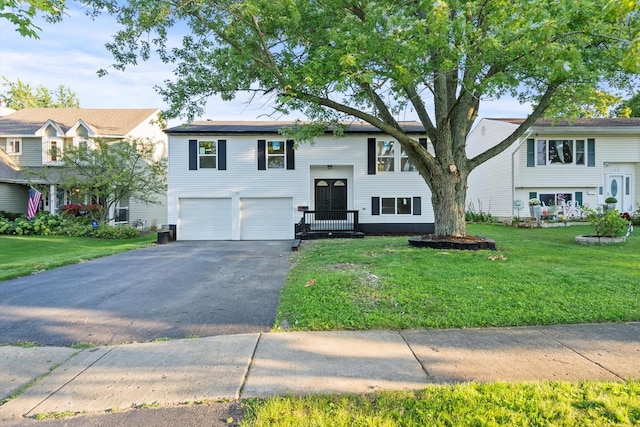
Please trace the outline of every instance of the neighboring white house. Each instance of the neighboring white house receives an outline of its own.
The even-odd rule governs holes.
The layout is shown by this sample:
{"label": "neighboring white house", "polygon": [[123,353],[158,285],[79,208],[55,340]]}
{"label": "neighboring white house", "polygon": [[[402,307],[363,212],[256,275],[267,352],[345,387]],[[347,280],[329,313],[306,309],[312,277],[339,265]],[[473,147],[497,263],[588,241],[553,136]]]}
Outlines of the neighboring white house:
{"label": "neighboring white house", "polygon": [[[397,142],[370,125],[357,123],[350,124],[341,138],[330,132],[317,138],[313,144],[296,144],[280,135],[278,131],[292,122],[219,122],[207,121],[171,128],[166,131],[169,136],[168,222],[176,226],[177,240],[269,240],[294,238],[295,225],[301,221],[304,211],[316,211],[317,218],[330,217],[348,219],[338,212],[357,212],[360,232],[397,232],[424,233],[433,232],[433,211],[431,205],[431,194],[426,183],[413,167]],[[400,123],[406,131],[426,145],[426,136],[422,126],[415,122]]]}
{"label": "neighboring white house", "polygon": [[[513,201],[520,201],[525,205],[519,216],[529,216],[528,199],[538,198],[546,205],[562,206],[567,211],[576,205],[596,207],[604,203],[605,198],[612,196],[617,199],[617,209],[621,212],[632,212],[640,198],[639,187],[640,169],[640,118],[591,118],[565,121],[538,120],[527,133],[506,150],[477,168],[470,174],[468,182],[467,204],[478,210],[480,205],[484,211],[500,218],[509,218],[518,214]],[[482,119],[468,136],[467,155],[471,157],[503,141],[524,119]]]}
{"label": "neighboring white house", "polygon": [[[45,165],[57,166],[61,165],[61,155],[65,148],[100,138],[116,141],[129,137],[149,138],[157,142],[157,156],[166,156],[167,137],[160,125],[159,115],[160,111],[156,109],[93,109],[71,108],[28,108],[9,113],[0,118],[0,210],[18,213],[26,213],[29,187],[28,170],[36,171]],[[161,203],[157,205],[146,205],[133,199],[122,201],[115,211],[117,222],[132,223],[139,219],[146,221],[147,226],[154,224],[161,225],[166,223],[167,215],[166,194],[159,194],[156,199]],[[72,201],[74,196],[66,192],[54,183],[39,183],[38,188],[43,194],[40,209],[55,213],[63,205]]]}

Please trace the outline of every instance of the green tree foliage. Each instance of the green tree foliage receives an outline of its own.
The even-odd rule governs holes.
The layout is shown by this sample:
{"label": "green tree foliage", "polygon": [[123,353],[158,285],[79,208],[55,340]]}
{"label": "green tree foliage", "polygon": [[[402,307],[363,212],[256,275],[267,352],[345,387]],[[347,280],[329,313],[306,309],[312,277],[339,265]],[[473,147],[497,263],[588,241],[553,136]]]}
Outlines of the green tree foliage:
{"label": "green tree foliage", "polygon": [[566,118],[595,118],[610,117],[614,106],[620,103],[622,98],[613,94],[600,90],[595,89],[592,91],[587,91],[581,99],[571,99],[565,102],[558,102],[547,109],[543,115],[547,118],[555,118],[559,117]]}
{"label": "green tree foliage", "polygon": [[42,178],[50,182],[59,182],[61,187],[80,195],[87,195],[97,198],[102,209],[102,219],[106,221],[111,219],[108,215],[119,202],[132,198],[146,204],[158,204],[157,195],[167,191],[167,161],[165,157],[158,158],[157,151],[158,145],[152,140],[136,138],[129,138],[121,141],[96,140],[85,145],[65,147],[62,157],[62,167],[58,166],[43,167]]}
{"label": "green tree foliage", "polygon": [[[363,120],[397,139],[431,190],[437,235],[465,235],[465,202],[468,174],[476,167],[506,149],[552,106],[558,108],[579,102],[594,91],[625,87],[640,70],[640,4],[635,0],[413,0],[409,1],[383,0],[132,0],[124,4],[116,0],[85,0],[97,10],[109,11],[123,26],[108,47],[114,56],[116,70],[149,58],[155,50],[164,61],[176,64],[175,80],[166,82],[159,90],[170,105],[169,117],[184,115],[190,118],[203,113],[207,98],[214,93],[231,100],[240,90],[271,95],[278,111],[300,110],[315,122],[325,124],[341,120]],[[469,159],[466,153],[466,138],[479,113],[482,100],[511,96],[533,106],[530,114],[512,135],[488,150]],[[430,152],[403,131],[397,119],[410,108],[419,117],[434,148]],[[173,35],[183,35],[181,46],[176,44]],[[312,139],[307,129],[299,134]]]}
{"label": "green tree foliage", "polygon": [[614,111],[614,115],[617,117],[640,117],[640,91],[630,98],[622,102]]}
{"label": "green tree foliage", "polygon": [[50,107],[57,108],[78,108],[80,104],[78,96],[70,89],[62,85],[58,86],[55,90],[50,90],[41,85],[34,88],[29,84],[17,79],[14,83],[3,76],[2,79],[2,86],[7,88],[3,95],[7,103],[7,107],[17,110],[28,108]]}
{"label": "green tree foliage", "polygon": [[16,27],[16,29],[22,36],[39,39],[38,32],[42,30],[33,22],[38,16],[42,16],[48,22],[52,23],[61,21],[65,8],[65,0],[0,0],[0,20],[6,20]]}

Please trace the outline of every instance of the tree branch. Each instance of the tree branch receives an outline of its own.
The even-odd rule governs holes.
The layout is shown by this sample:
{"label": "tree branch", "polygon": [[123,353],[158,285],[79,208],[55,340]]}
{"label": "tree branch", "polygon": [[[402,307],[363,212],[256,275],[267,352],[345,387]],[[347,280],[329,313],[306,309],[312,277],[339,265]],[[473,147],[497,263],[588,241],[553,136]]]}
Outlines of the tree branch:
{"label": "tree branch", "polygon": [[468,164],[471,170],[503,151],[509,147],[529,129],[543,113],[550,104],[553,95],[557,92],[560,83],[547,86],[547,89],[532,113],[522,122],[514,132],[501,142],[473,158],[469,160]]}
{"label": "tree branch", "polygon": [[427,135],[432,141],[436,140],[436,129],[427,111],[422,99],[417,92],[414,87],[404,86],[403,88],[408,97],[415,109],[421,122],[425,128]]}

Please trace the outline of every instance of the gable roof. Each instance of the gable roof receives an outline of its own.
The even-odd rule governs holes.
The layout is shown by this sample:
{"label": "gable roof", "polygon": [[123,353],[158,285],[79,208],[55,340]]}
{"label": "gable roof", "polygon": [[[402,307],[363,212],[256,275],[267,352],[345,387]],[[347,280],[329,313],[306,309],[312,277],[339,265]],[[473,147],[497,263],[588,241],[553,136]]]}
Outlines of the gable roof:
{"label": "gable roof", "polygon": [[13,160],[10,156],[5,153],[3,149],[0,148],[0,182],[13,181],[17,181],[22,179],[23,174],[20,170],[20,168]]}
{"label": "gable roof", "polygon": [[[175,127],[166,130],[166,134],[217,134],[221,135],[238,134],[277,134],[280,129],[293,126],[297,124],[304,124],[304,122],[284,121],[197,121],[189,124]],[[345,122],[345,133],[382,133],[379,129],[367,123],[359,122]],[[424,128],[421,123],[413,121],[399,122],[404,131],[408,133],[421,134],[425,132]],[[331,126],[326,133],[331,133],[333,129]]]}
{"label": "gable roof", "polygon": [[154,109],[94,109],[72,108],[26,108],[0,118],[0,135],[12,136],[33,135],[48,121],[55,123],[65,133],[80,121],[90,128],[96,135],[105,136],[124,136],[160,110]]}

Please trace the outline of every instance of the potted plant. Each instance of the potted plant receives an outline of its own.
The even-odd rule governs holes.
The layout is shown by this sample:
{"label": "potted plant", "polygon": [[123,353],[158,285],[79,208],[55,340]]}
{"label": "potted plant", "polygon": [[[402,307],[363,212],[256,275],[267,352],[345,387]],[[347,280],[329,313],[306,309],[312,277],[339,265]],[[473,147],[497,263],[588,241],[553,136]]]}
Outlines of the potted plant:
{"label": "potted plant", "polygon": [[533,198],[528,201],[530,212],[531,217],[534,218],[539,221],[541,217],[542,210],[541,201],[537,198]]}
{"label": "potted plant", "polygon": [[605,198],[605,203],[607,207],[607,209],[614,209],[616,208],[617,200],[615,197],[610,197],[612,196]]}

